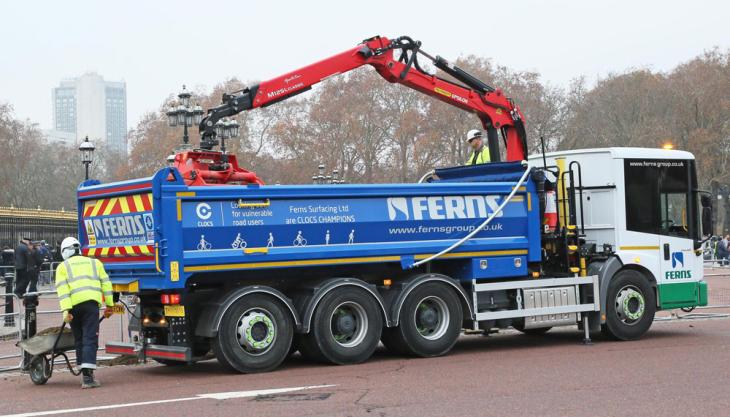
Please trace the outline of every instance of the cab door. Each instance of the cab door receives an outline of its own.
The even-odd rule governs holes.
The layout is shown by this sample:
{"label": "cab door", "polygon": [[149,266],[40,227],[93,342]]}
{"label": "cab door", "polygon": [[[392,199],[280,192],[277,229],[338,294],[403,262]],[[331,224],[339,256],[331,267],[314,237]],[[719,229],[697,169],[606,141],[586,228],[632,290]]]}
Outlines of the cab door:
{"label": "cab door", "polygon": [[698,238],[699,222],[697,221],[698,213],[696,197],[693,191],[695,179],[693,161],[672,161],[670,165],[662,168],[659,180],[659,196],[660,222],[659,238],[661,255],[660,268],[661,273],[658,279],[659,300],[661,308],[671,308],[675,305],[690,303],[697,300],[696,283],[702,276],[703,260],[697,256],[694,249],[694,241]]}
{"label": "cab door", "polygon": [[631,232],[640,232],[643,239],[642,243],[657,242],[659,251],[657,270],[652,270],[657,282],[658,301],[661,308],[674,308],[678,306],[689,305],[697,299],[697,283],[702,277],[703,261],[694,253],[694,243],[699,237],[698,207],[696,193],[696,174],[693,160],[669,159],[625,159],[626,210],[626,220],[627,230]]}
{"label": "cab door", "polygon": [[661,269],[661,276],[666,283],[681,282],[695,277],[694,271],[696,263],[702,263],[697,261],[693,248],[693,240],[689,234],[689,228],[687,217],[689,199],[687,193],[678,193],[670,192],[660,194],[662,227],[660,237],[660,248],[662,252]]}

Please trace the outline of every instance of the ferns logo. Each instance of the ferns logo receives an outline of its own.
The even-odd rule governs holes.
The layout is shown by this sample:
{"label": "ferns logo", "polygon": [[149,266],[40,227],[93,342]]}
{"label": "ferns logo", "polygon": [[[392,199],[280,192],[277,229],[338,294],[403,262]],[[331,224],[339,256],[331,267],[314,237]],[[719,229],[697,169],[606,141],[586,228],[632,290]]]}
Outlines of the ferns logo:
{"label": "ferns logo", "polygon": [[504,216],[502,211],[497,212],[501,196],[497,195],[476,195],[460,196],[421,196],[408,198],[402,197],[391,197],[387,199],[388,214],[391,221],[398,220],[433,220],[485,218],[492,213],[497,213],[496,217]]}
{"label": "ferns logo", "polygon": [[406,198],[398,197],[396,198],[388,198],[387,201],[389,219],[392,221],[395,220],[409,220],[410,218],[408,208],[408,203]]}
{"label": "ferns logo", "polygon": [[681,252],[673,252],[671,257],[672,269],[676,268],[679,263],[680,267],[684,267],[684,260],[683,253]]}
{"label": "ferns logo", "polygon": [[665,278],[669,280],[682,279],[692,279],[692,270],[674,270],[677,268],[684,268],[684,256],[682,252],[673,252],[671,255],[672,270],[665,272]]}

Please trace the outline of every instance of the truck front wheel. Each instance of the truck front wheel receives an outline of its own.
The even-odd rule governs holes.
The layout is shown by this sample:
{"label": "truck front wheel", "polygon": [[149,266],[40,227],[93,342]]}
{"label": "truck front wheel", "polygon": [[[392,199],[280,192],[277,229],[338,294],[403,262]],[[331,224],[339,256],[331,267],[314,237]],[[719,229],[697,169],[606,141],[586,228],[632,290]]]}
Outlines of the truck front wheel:
{"label": "truck front wheel", "polygon": [[396,353],[406,354],[423,357],[439,356],[448,352],[454,345],[460,333],[463,318],[461,303],[455,292],[445,285],[438,283],[425,283],[414,289],[407,297],[400,310],[398,327],[384,329],[382,341],[388,349]]}
{"label": "truck front wheel", "polygon": [[293,336],[293,318],[281,303],[269,296],[261,294],[250,294],[239,299],[231,305],[223,315],[218,333],[212,345],[215,356],[222,365],[232,371],[244,373],[266,372],[274,369],[280,365],[288,355]]}
{"label": "truck front wheel", "polygon": [[363,289],[346,286],[334,289],[322,298],[317,307],[312,320],[312,326],[309,333],[298,336],[297,344],[301,353],[306,357],[315,360],[337,364],[351,364],[364,362],[372,355],[378,345],[383,325],[381,307],[374,297]]}
{"label": "truck front wheel", "polygon": [[615,275],[609,284],[606,296],[606,323],[602,326],[602,330],[605,335],[618,340],[634,340],[639,338],[647,332],[653,321],[656,309],[656,301],[654,292],[645,276],[636,270],[622,270]]}

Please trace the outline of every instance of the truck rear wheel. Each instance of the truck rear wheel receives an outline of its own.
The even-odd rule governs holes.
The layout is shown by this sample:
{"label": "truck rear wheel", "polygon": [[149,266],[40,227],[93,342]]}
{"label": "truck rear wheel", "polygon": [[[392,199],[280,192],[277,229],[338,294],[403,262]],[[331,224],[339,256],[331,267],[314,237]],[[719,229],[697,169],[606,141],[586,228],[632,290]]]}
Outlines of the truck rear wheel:
{"label": "truck rear wheel", "polygon": [[293,320],[289,313],[281,303],[269,296],[260,294],[251,294],[241,298],[232,304],[223,315],[218,333],[212,345],[216,357],[222,365],[232,371],[244,373],[266,372],[274,369],[279,366],[288,355],[293,336]]}
{"label": "truck rear wheel", "polygon": [[462,318],[462,308],[460,300],[452,289],[440,283],[426,283],[419,286],[410,293],[401,307],[399,323],[397,327],[384,329],[382,341],[388,349],[396,353],[427,357],[439,356],[445,354],[453,347],[461,332]]}
{"label": "truck rear wheel", "polygon": [[602,326],[602,330],[605,335],[618,340],[634,340],[639,338],[647,332],[653,322],[656,309],[656,301],[654,292],[645,276],[636,270],[623,270],[616,274],[609,284],[606,296],[606,323]]}
{"label": "truck rear wheel", "polygon": [[334,289],[323,298],[318,304],[312,320],[312,325],[309,333],[298,336],[297,345],[303,356],[314,360],[336,364],[352,364],[364,362],[373,354],[378,344],[383,326],[383,322],[380,305],[373,296],[363,289],[347,286]]}

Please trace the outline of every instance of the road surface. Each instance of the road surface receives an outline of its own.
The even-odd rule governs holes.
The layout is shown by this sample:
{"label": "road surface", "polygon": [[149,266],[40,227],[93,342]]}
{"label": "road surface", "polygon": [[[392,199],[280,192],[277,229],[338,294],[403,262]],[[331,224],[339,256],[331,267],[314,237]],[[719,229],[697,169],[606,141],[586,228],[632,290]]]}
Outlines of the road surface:
{"label": "road surface", "polygon": [[105,368],[96,372],[105,386],[94,390],[79,390],[79,379],[65,372],[57,372],[46,386],[33,386],[27,375],[0,374],[0,415],[80,415],[126,416],[142,414],[148,416],[287,416],[476,416],[720,416],[730,414],[730,398],[727,394],[730,372],[730,320],[718,319],[657,321],[645,338],[635,342],[614,342],[596,338],[594,346],[582,346],[577,328],[554,330],[541,337],[531,337],[512,332],[488,336],[463,336],[450,355],[441,358],[417,359],[392,356],[382,349],[366,364],[350,366],[329,366],[309,363],[295,356],[276,372],[256,375],[225,374],[215,360],[184,367],[170,367],[154,364]]}

